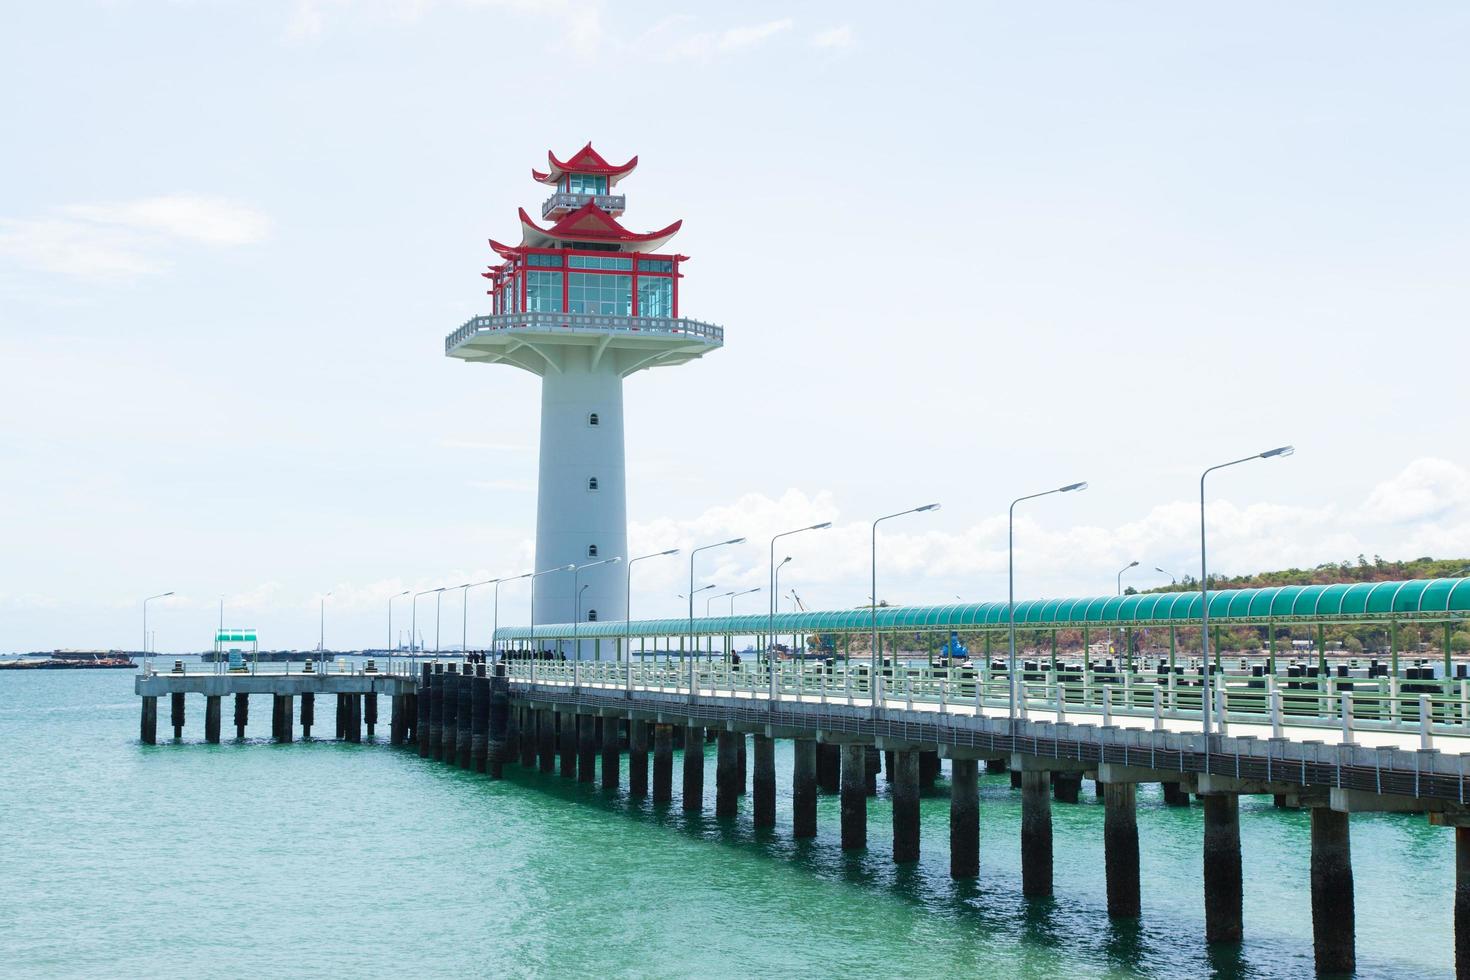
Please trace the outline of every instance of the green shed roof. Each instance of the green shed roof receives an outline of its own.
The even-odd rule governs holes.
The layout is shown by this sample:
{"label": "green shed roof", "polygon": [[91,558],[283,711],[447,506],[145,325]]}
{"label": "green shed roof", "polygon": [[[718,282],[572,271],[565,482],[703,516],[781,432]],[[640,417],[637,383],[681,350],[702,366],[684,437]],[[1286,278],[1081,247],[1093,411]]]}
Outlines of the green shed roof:
{"label": "green shed roof", "polygon": [[[1470,618],[1470,578],[1276,587],[1210,592],[1210,619],[1244,625],[1283,621],[1339,622]],[[1015,604],[1015,624],[1025,628],[1073,628],[1089,625],[1192,625],[1200,619],[1201,600],[1198,592],[1173,592],[1087,598],[1026,600]],[[969,630],[1007,626],[1007,602],[984,602],[925,606],[880,607],[877,611],[878,630]],[[776,614],[774,624],[775,633],[858,633],[871,629],[872,611],[863,608]],[[584,639],[687,635],[690,631],[687,617],[632,621],[603,621],[575,624],[576,635]],[[695,635],[749,635],[767,632],[769,621],[765,614],[695,618]],[[574,624],[536,625],[535,638],[571,638]],[[534,638],[526,627],[501,627],[495,635],[499,642]]]}

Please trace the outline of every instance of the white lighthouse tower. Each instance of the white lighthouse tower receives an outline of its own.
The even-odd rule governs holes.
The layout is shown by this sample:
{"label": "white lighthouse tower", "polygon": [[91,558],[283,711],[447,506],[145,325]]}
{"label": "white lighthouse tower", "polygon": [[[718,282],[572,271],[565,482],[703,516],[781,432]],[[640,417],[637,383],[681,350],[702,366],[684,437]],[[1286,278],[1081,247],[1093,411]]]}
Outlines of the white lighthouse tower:
{"label": "white lighthouse tower", "polygon": [[[723,329],[680,316],[680,266],[688,257],[661,251],[680,228],[680,220],[649,234],[632,233],[619,224],[626,198],[614,188],[636,168],[637,156],[622,165],[610,165],[589,143],[565,162],[548,153],[549,171],[531,171],[534,179],[553,188],[542,207],[543,228],[520,209],[521,239],[518,245],[489,244],[502,261],[483,274],[493,283],[491,314],[473,317],[445,340],[446,355],[472,362],[509,365],[541,376],[541,423],[535,571],[628,557],[622,379],[643,369],[681,364],[723,345]],[[624,562],[599,565],[582,573],[554,572],[533,579],[535,620],[540,623],[625,619]]]}

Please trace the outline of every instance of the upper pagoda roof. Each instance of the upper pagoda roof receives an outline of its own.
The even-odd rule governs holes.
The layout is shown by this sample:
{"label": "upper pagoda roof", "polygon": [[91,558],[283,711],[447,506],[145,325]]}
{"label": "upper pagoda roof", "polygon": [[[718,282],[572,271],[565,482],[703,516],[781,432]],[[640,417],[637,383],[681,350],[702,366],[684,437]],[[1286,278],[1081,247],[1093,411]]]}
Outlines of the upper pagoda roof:
{"label": "upper pagoda roof", "polygon": [[[549,228],[544,229],[535,224],[523,208],[518,210],[523,232],[521,247],[544,248],[558,247],[562,242],[581,241],[615,243],[622,246],[622,252],[655,252],[676,235],[682,224],[682,218],[660,230],[649,233],[635,233],[624,228],[610,215],[590,202],[566,215]],[[504,247],[492,241],[492,245],[499,253]]]}
{"label": "upper pagoda roof", "polygon": [[609,187],[614,186],[636,168],[639,159],[636,155],[621,165],[612,165],[594,149],[590,141],[585,146],[566,161],[558,160],[552,152],[548,151],[549,169],[547,173],[532,169],[532,177],[540,183],[556,184],[564,174],[571,173],[608,176]]}

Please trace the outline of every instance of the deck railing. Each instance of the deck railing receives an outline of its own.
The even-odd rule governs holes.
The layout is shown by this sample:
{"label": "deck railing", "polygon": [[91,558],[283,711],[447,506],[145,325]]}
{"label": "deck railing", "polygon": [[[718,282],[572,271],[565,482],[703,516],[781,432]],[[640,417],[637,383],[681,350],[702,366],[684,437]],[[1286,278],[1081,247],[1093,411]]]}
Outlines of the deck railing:
{"label": "deck railing", "polygon": [[723,327],[685,318],[672,318],[553,312],[526,312],[473,316],[445,339],[445,350],[447,354],[466,341],[481,333],[520,330],[545,332],[641,334],[659,336],[685,336],[713,345],[723,345]]}

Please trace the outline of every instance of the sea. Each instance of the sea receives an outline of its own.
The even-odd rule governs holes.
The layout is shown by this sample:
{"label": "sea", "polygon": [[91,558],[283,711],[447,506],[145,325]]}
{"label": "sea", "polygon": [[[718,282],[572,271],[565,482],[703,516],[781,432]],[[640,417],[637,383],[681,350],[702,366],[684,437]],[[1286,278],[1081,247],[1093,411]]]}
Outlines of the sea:
{"label": "sea", "polygon": [[[1245,942],[1239,946],[1205,947],[1201,882],[1202,808],[1165,808],[1157,786],[1139,787],[1143,915],[1136,921],[1112,922],[1106,914],[1101,804],[1088,781],[1077,805],[1054,803],[1055,898],[1039,902],[1021,899],[1018,795],[1004,775],[981,777],[981,875],[976,882],[948,878],[948,769],[921,801],[923,859],[902,868],[891,864],[890,804],[883,781],[869,807],[869,848],[858,854],[839,850],[837,798],[820,797],[818,838],[798,843],[789,837],[791,744],[778,741],[778,827],[756,832],[747,795],[736,819],[713,818],[714,751],[707,751],[704,814],[684,813],[675,760],[675,801],[666,807],[511,765],[499,782],[388,746],[385,702],[377,743],[340,744],[332,739],[334,698],[319,698],[314,738],[280,746],[269,741],[270,703],[254,698],[246,739],[204,744],[202,698],[190,698],[184,738],[172,741],[166,701],[159,702],[159,745],[140,744],[132,672],[124,670],[0,671],[0,977],[957,977],[1300,977],[1312,975],[1308,813],[1276,809],[1268,796],[1241,798]],[[1353,815],[1351,827],[1360,977],[1447,977],[1453,974],[1454,833],[1411,815]]]}

